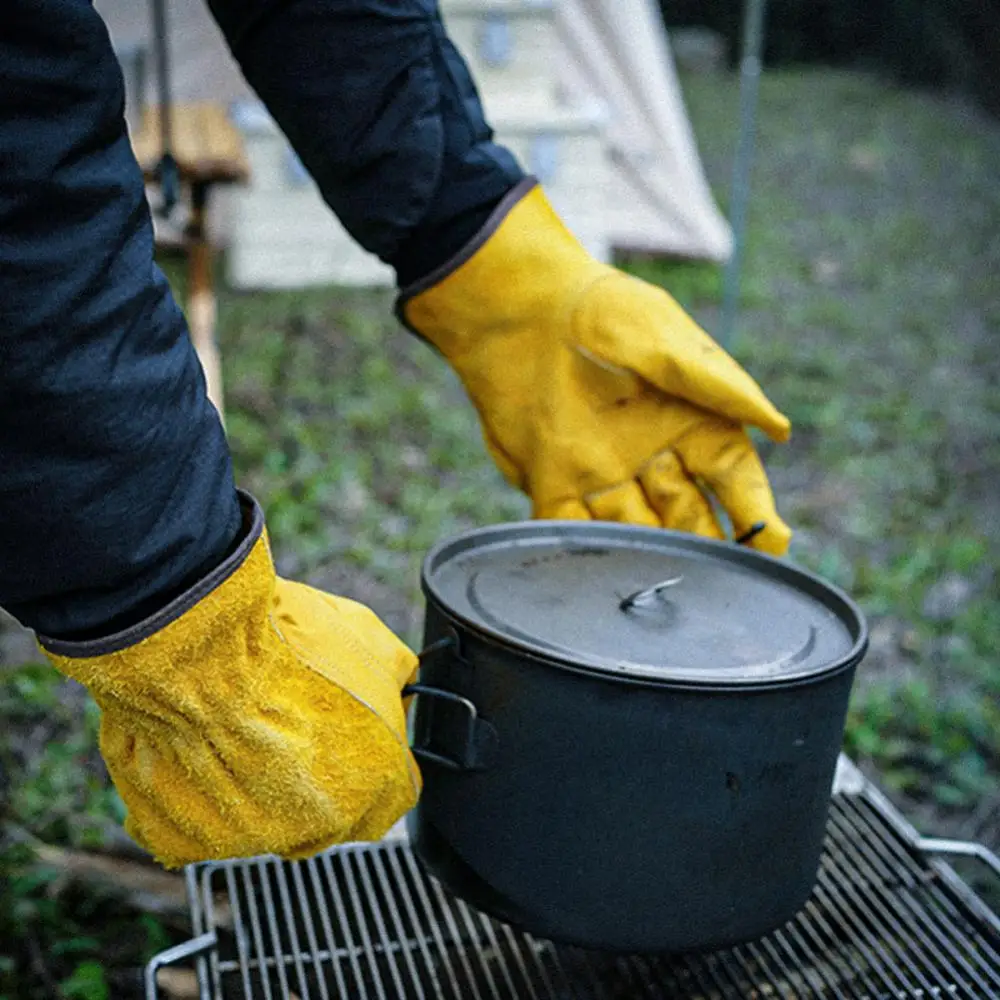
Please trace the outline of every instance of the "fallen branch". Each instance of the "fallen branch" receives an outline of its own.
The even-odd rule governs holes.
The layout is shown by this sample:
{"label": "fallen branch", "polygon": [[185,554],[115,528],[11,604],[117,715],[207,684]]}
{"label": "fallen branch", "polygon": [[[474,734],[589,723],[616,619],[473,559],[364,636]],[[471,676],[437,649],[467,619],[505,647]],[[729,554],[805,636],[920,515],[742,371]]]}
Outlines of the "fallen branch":
{"label": "fallen branch", "polygon": [[162,968],[157,972],[157,983],[164,994],[174,1000],[196,1000],[200,996],[198,980],[195,972],[184,969]]}
{"label": "fallen branch", "polygon": [[[67,882],[85,883],[126,898],[130,905],[138,911],[162,917],[181,918],[186,928],[189,912],[185,881],[183,875],[167,872],[139,862],[108,855],[63,848],[35,841],[33,848],[38,861],[57,870],[60,874],[49,890],[56,896]],[[216,927],[231,927],[231,917],[228,904],[218,899],[213,910]]]}

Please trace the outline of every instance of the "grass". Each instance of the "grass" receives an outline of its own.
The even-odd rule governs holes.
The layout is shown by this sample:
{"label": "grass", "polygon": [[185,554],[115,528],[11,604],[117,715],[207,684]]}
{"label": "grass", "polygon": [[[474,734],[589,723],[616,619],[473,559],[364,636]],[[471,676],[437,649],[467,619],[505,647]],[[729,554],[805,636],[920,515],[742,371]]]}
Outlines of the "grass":
{"label": "grass", "polygon": [[[764,79],[747,257],[747,304],[734,350],[794,421],[796,431],[789,446],[769,452],[769,466],[789,520],[799,529],[791,554],[849,589],[867,611],[876,641],[859,677],[848,729],[847,749],[877,770],[882,781],[927,824],[948,826],[975,813],[986,817],[982,827],[962,830],[1000,843],[1000,585],[995,572],[1000,544],[1000,358],[1000,196],[991,178],[1000,150],[1000,131],[966,109],[903,91],[885,90],[862,76],[828,73],[794,73]],[[708,170],[720,181],[731,158],[733,131],[718,119],[724,106],[712,80],[691,80],[686,91]],[[945,580],[964,595],[950,607],[933,607]],[[715,297],[692,303],[711,325]]]}
{"label": "grass", "polygon": [[[851,590],[870,618],[873,646],[858,675],[846,746],[891,791],[924,829],[1000,841],[1000,599],[995,569],[1000,545],[1000,190],[996,184],[1000,132],[973,113],[931,97],[894,90],[861,76],[823,71],[767,74],[762,89],[741,321],[732,349],[795,423],[794,439],[785,447],[762,446],[785,516],[796,529],[792,557]],[[264,503],[280,572],[368,603],[413,646],[421,642],[420,560],[433,541],[470,526],[525,516],[527,503],[505,485],[485,454],[474,415],[449,370],[427,347],[397,328],[387,293],[319,289],[296,293],[224,294],[220,310],[230,437],[238,479]],[[9,871],[0,903],[0,998],[130,996],[124,974],[175,934],[160,923],[61,884],[58,873],[30,864],[30,837],[90,847],[111,843],[120,807],[94,750],[95,715],[76,688],[38,665],[0,671],[0,720],[12,736],[0,759],[10,781],[0,859]],[[736,92],[731,79],[699,77],[686,81],[686,95],[709,175],[724,202],[735,136]],[[721,282],[715,267],[637,260],[629,268],[668,287],[711,330],[718,323]]]}
{"label": "grass", "polygon": [[0,943],[0,997],[11,1000],[111,1000],[136,985],[134,970],[173,940],[157,918],[125,908],[119,894],[109,888],[100,892],[71,884],[58,867],[36,862],[33,844],[37,841],[93,850],[109,844],[123,815],[120,801],[109,784],[103,764],[95,751],[99,713],[77,685],[64,681],[47,665],[25,664],[11,670],[0,670],[0,713],[7,738],[0,748],[0,787],[6,777],[11,787],[0,790]]}

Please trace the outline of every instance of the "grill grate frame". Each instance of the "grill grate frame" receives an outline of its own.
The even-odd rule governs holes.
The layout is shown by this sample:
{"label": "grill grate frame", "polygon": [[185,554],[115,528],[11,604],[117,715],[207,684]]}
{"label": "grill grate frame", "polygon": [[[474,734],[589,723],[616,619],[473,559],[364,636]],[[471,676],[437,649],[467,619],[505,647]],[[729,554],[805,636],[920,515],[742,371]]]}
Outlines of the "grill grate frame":
{"label": "grill grate frame", "polygon": [[[763,939],[707,955],[616,957],[540,941],[475,912],[422,873],[406,839],[342,847],[298,863],[265,858],[200,865],[188,871],[194,929],[200,936],[199,981],[203,1000],[564,1000],[770,1000],[930,1000],[934,998],[989,1000],[1000,997],[1000,922],[942,862],[927,858],[917,835],[873,786],[858,777],[853,787],[834,793],[819,880],[807,906],[787,925]],[[147,991],[155,994],[155,959],[147,978]]]}

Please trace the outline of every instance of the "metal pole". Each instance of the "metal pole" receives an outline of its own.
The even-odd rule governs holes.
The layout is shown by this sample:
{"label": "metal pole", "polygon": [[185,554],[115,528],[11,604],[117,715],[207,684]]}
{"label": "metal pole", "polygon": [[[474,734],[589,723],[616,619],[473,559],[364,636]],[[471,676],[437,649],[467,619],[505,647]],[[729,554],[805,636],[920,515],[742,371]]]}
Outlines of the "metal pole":
{"label": "metal pole", "polygon": [[161,188],[162,205],[159,211],[162,216],[169,217],[179,198],[179,178],[177,164],[173,154],[172,137],[172,118],[168,28],[166,6],[166,0],[152,0],[153,33],[157,62],[157,75],[161,140],[161,159],[155,171]]}
{"label": "metal pole", "polygon": [[755,135],[755,121],[761,71],[766,0],[745,0],[740,81],[739,134],[732,179],[730,214],[733,233],[733,250],[724,274],[723,305],[719,339],[723,346],[729,347],[735,330],[739,296],[739,289],[746,237],[746,221],[750,187],[750,177]]}

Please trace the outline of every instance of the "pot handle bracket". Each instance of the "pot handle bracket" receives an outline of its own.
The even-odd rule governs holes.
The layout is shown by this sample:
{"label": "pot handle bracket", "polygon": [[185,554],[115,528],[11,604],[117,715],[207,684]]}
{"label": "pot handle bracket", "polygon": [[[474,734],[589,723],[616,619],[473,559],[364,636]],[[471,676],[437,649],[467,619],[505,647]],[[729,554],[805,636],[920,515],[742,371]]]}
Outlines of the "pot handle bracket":
{"label": "pot handle bracket", "polygon": [[[494,726],[481,717],[476,706],[469,698],[435,686],[421,683],[406,685],[402,692],[404,699],[416,695],[426,700],[417,716],[418,726],[413,738],[412,754],[421,762],[440,766],[453,771],[479,771],[487,769],[494,759],[498,745],[498,735]],[[451,635],[432,643],[418,655],[422,664],[432,657],[449,651],[460,661],[457,636]],[[447,722],[435,722],[435,701],[452,706]],[[439,749],[429,748],[433,731]]]}

